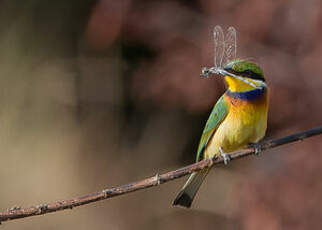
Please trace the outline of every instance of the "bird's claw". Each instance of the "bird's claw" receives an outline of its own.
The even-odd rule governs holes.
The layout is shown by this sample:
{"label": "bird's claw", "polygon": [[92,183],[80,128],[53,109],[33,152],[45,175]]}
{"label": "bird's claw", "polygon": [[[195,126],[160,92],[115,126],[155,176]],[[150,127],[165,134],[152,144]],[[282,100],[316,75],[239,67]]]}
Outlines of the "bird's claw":
{"label": "bird's claw", "polygon": [[257,157],[262,151],[262,146],[258,143],[250,143],[249,146],[250,147],[254,149],[254,153]]}
{"label": "bird's claw", "polygon": [[219,150],[222,158],[223,158],[225,166],[226,165],[228,165],[230,163],[231,159],[230,155],[224,152],[222,148],[220,146]]}
{"label": "bird's claw", "polygon": [[221,156],[222,156],[224,160],[224,164],[227,165],[230,163],[231,159],[230,155],[223,153],[225,154],[221,154]]}

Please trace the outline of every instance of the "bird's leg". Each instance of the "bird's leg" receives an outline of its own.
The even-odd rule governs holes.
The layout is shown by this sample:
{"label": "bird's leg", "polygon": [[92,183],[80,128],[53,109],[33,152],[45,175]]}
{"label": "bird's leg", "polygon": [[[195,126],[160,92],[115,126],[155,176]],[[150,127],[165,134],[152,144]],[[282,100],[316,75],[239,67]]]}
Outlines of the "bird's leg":
{"label": "bird's leg", "polygon": [[224,152],[222,148],[223,147],[219,147],[219,150],[222,158],[223,158],[225,166],[226,165],[228,165],[228,163],[229,163],[231,159],[230,155]]}
{"label": "bird's leg", "polygon": [[262,149],[261,144],[259,143],[249,143],[248,146],[249,147],[254,149],[255,151],[255,155],[257,155],[257,156],[261,153]]}

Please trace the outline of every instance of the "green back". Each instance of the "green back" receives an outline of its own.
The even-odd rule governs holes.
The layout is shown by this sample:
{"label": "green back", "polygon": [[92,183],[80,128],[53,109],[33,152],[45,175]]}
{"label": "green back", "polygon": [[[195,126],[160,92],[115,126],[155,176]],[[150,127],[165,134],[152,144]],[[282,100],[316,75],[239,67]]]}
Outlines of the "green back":
{"label": "green back", "polygon": [[209,117],[205,127],[203,131],[201,139],[199,144],[196,161],[198,162],[199,161],[203,159],[203,153],[209,141],[214,133],[221,123],[225,118],[228,113],[229,108],[228,107],[224,99],[224,96],[221,96],[221,97],[217,102],[214,107]]}

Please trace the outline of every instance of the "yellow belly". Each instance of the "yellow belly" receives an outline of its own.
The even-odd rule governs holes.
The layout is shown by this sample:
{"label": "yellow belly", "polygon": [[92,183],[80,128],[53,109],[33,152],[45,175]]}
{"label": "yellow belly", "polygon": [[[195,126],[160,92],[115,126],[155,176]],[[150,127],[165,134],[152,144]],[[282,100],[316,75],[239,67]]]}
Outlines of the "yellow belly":
{"label": "yellow belly", "polygon": [[228,115],[220,125],[214,134],[207,146],[204,156],[207,158],[212,157],[215,155],[220,155],[219,148],[220,146],[225,152],[229,152],[237,150],[247,146],[249,143],[253,143],[257,142],[265,136],[267,125],[267,115],[268,109],[267,102],[266,100],[262,103],[249,103],[245,102],[240,104],[236,106],[232,105],[230,106]]}

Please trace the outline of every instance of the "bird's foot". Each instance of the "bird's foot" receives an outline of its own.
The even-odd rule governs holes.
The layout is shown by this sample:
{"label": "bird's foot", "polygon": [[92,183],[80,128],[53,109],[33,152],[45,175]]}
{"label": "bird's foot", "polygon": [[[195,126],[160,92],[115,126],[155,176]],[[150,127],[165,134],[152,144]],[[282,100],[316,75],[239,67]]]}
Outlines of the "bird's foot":
{"label": "bird's foot", "polygon": [[231,158],[229,154],[225,153],[221,147],[219,147],[219,150],[222,158],[223,158],[225,166],[226,165],[228,165],[231,160]]}
{"label": "bird's foot", "polygon": [[249,147],[254,149],[254,153],[257,157],[262,151],[262,148],[260,144],[258,143],[249,143],[248,147]]}

